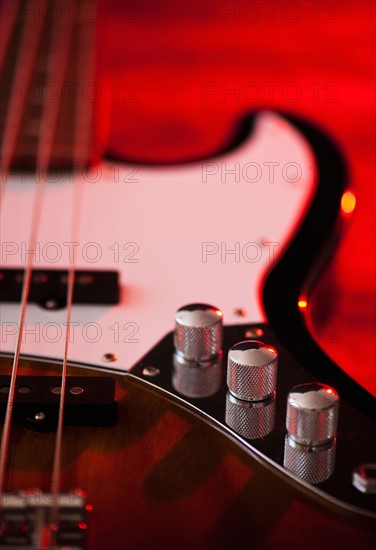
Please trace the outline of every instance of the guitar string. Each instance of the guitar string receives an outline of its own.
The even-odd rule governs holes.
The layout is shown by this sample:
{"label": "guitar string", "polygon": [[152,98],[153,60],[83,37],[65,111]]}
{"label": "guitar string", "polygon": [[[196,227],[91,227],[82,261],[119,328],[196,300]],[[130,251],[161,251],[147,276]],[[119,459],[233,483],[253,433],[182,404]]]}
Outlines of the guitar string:
{"label": "guitar string", "polygon": [[[76,277],[76,251],[73,249],[73,255],[69,269],[67,283],[67,307],[66,326],[64,354],[61,376],[59,408],[58,415],[57,431],[56,435],[51,483],[51,499],[52,503],[51,518],[51,526],[58,526],[59,503],[59,499],[61,491],[62,449],[64,418],[64,411],[66,399],[66,384],[70,335],[73,295]],[[82,191],[79,178],[73,182],[74,188],[73,196],[74,200],[72,216],[71,229],[72,242],[75,242],[75,238],[79,233],[80,215],[82,200]]]}
{"label": "guitar string", "polygon": [[[63,85],[68,59],[70,44],[70,38],[72,31],[73,21],[68,12],[63,17],[63,25],[57,20],[52,31],[53,43],[48,55],[47,68],[47,72],[48,83],[53,82],[61,90]],[[53,143],[53,139],[55,134],[59,110],[59,102],[45,102],[43,114],[40,129],[40,134],[44,138],[39,140],[37,155],[37,167],[47,169],[51,158]],[[38,208],[33,215],[33,233],[32,242],[29,246],[32,251],[35,247],[36,239],[42,208],[42,194],[41,187],[38,186],[35,200]],[[32,253],[29,257],[30,262],[27,269],[28,280],[27,283],[28,290],[23,301],[26,311],[27,301],[31,280],[32,262]],[[13,386],[15,386],[17,375],[18,365],[14,372],[14,379],[12,371]],[[4,464],[6,461],[6,451],[7,445],[4,445]],[[43,189],[45,185],[45,178],[40,178]],[[9,427],[11,423],[11,413],[9,416]],[[23,328],[25,315],[23,316],[22,323]]]}
{"label": "guitar string", "polygon": [[[13,407],[16,380],[26,308],[31,281],[32,265],[32,255],[30,255],[24,279],[22,302],[21,321],[13,367],[7,407],[6,419],[1,446],[0,491],[0,498],[3,493],[3,487],[9,442],[9,437]],[[70,268],[69,273],[67,296],[68,318],[65,346],[60,403],[59,411],[58,432],[56,441],[52,487],[54,495],[59,494],[61,457],[61,448],[64,404],[66,372],[71,312],[75,274],[75,268]],[[43,142],[45,146],[41,142],[38,151],[38,165],[47,165],[50,157],[53,130],[55,126],[50,117],[57,119],[57,111],[49,108],[50,118],[44,115],[44,131],[40,132],[44,137]],[[33,249],[35,245],[42,203],[41,190],[44,185],[44,178],[40,178],[40,182],[34,202],[32,230],[30,240],[29,249]],[[81,148],[76,142],[75,165],[85,165],[85,154],[88,150],[88,144],[81,144]],[[76,235],[78,228],[80,208],[77,206],[81,203],[80,199],[75,201],[75,212],[72,225],[72,235]],[[80,129],[84,128],[86,122],[87,129],[91,119],[90,115],[85,117],[81,112],[81,120]],[[86,60],[82,59],[79,74],[83,74],[88,67]],[[60,43],[67,45],[66,34],[62,32],[64,39]],[[54,65],[60,67],[61,63],[56,63],[56,56],[54,56]],[[83,135],[90,136],[89,132],[85,131]],[[49,139],[44,138],[49,134]],[[66,54],[69,49],[65,48]]]}
{"label": "guitar string", "polygon": [[[58,503],[61,490],[62,458],[62,452],[64,417],[64,411],[66,399],[66,384],[69,348],[71,320],[73,301],[73,296],[76,274],[76,252],[74,248],[72,260],[69,267],[67,303],[67,312],[64,357],[62,373],[57,432],[55,443],[54,461],[51,484],[51,491],[53,507],[51,517],[51,524],[55,529],[54,534],[57,535],[56,531],[58,516]],[[92,108],[90,102],[86,101],[79,102],[76,97],[75,112],[75,117],[76,122],[73,157],[76,170],[73,185],[71,234],[72,242],[76,242],[79,233],[83,195],[83,179],[78,171],[86,166],[91,136],[90,128],[91,124]],[[84,89],[85,85],[92,82],[94,71],[92,48],[94,40],[93,23],[82,19],[79,23],[78,42],[78,54],[76,67],[78,79],[78,89]],[[89,51],[89,61],[84,55]]]}
{"label": "guitar string", "polygon": [[11,94],[7,111],[4,123],[3,136],[0,152],[1,166],[0,199],[0,209],[3,203],[3,197],[8,176],[17,143],[17,138],[20,128],[27,98],[27,91],[30,87],[33,67],[36,57],[40,39],[48,7],[48,2],[42,2],[38,10],[38,16],[34,15],[33,10],[26,5],[21,16],[25,18],[22,29],[16,60],[16,69],[14,74],[13,83],[15,87],[15,93]]}
{"label": "guitar string", "polygon": [[[29,252],[26,268],[24,273],[18,331],[14,355],[3,429],[0,446],[0,507],[2,506],[6,469],[9,450],[10,432],[13,413],[15,391],[24,326],[32,274],[33,254]],[[20,42],[16,73],[19,85],[30,86],[33,62],[35,59],[47,11],[47,4],[43,2],[35,26],[25,21]],[[16,144],[16,136],[21,120],[21,110],[15,102],[11,100],[8,109],[3,142],[5,146],[1,153],[1,159],[6,159],[7,166],[12,160]],[[44,178],[39,178],[34,196],[30,236],[28,245],[30,251],[35,249],[43,200]],[[23,48],[26,48],[26,61],[22,56]],[[16,124],[12,120],[14,115],[16,119]],[[22,102],[24,105],[26,92]]]}

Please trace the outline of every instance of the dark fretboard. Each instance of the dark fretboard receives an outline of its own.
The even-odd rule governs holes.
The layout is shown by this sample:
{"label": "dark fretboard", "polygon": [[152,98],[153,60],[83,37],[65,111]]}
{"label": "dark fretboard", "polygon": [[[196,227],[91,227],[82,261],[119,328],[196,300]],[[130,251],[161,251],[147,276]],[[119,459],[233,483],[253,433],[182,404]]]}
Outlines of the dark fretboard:
{"label": "dark fretboard", "polygon": [[57,0],[6,0],[1,7],[2,45],[1,68],[0,144],[2,148],[2,161],[7,163],[13,169],[25,168],[34,169],[41,163],[41,144],[48,139],[50,144],[42,160],[47,163],[49,168],[60,167],[64,168],[88,163],[92,155],[93,100],[97,89],[94,80],[94,39],[95,15],[92,10],[94,3],[86,0],[71,0],[64,2]]}

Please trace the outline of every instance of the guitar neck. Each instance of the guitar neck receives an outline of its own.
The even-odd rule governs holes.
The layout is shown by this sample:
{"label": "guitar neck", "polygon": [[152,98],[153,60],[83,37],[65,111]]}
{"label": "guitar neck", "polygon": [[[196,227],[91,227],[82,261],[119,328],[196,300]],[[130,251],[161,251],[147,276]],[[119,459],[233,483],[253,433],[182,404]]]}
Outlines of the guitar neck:
{"label": "guitar neck", "polygon": [[0,136],[2,162],[8,164],[6,168],[35,170],[41,162],[41,147],[45,139],[48,143],[48,168],[67,168],[79,165],[87,165],[93,159],[93,103],[96,92],[94,61],[95,18],[91,12],[93,3],[86,0],[62,3],[57,0],[48,1],[42,0],[14,0],[3,5],[2,30],[6,41],[1,64],[2,100],[0,111],[0,125],[3,130]]}

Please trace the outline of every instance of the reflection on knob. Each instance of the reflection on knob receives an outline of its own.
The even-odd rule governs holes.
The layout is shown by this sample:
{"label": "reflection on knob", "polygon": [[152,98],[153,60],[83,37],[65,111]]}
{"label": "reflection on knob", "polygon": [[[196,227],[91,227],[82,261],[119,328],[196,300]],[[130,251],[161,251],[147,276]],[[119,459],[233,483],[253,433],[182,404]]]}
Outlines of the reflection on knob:
{"label": "reflection on knob", "polygon": [[212,306],[204,304],[190,304],[179,309],[175,316],[175,324],[174,343],[176,352],[187,360],[194,361],[206,361],[218,356],[222,347],[223,317],[222,311]]}
{"label": "reflection on knob", "polygon": [[288,394],[286,423],[287,433],[285,444],[284,467],[307,482],[315,484],[322,482],[329,478],[333,472],[335,463],[336,442],[335,438],[338,421],[339,397],[337,392],[331,387],[316,383],[297,385]]}
{"label": "reflection on knob", "polygon": [[228,359],[227,383],[230,393],[236,398],[247,401],[258,401],[266,399],[274,394],[276,386],[278,359],[278,355],[275,348],[262,342],[254,340],[246,340],[235,345],[229,350]]}
{"label": "reflection on knob", "polygon": [[314,484],[320,483],[328,479],[333,474],[335,463],[336,444],[335,439],[333,442],[316,447],[311,447],[297,443],[287,435],[285,440],[284,461],[284,467],[301,479],[309,483]]}
{"label": "reflection on knob", "polygon": [[226,422],[233,430],[246,439],[255,439],[264,437],[273,430],[275,421],[275,396],[273,395],[269,398],[265,400],[256,402],[243,401],[238,399],[228,392],[226,398]]}
{"label": "reflection on knob", "polygon": [[200,362],[187,361],[180,355],[175,353],[173,359],[173,367],[172,384],[176,391],[185,397],[198,398],[207,397],[213,395],[219,390],[221,383],[221,365],[222,357],[218,356],[210,361]]}

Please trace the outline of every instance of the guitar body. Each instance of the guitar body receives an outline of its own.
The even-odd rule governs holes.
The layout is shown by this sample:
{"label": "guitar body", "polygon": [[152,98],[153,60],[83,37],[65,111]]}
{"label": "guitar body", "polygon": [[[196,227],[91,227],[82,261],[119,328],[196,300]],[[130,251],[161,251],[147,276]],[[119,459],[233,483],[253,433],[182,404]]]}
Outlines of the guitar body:
{"label": "guitar body", "polygon": [[[63,87],[71,78],[84,86],[94,78],[88,55],[94,48],[93,20],[86,15],[93,2],[73,2],[75,18],[62,9],[60,21],[52,17],[60,2],[39,3],[34,32],[31,26],[34,17],[28,1],[11,1],[6,6],[3,31],[8,52],[0,60],[3,78],[10,83],[26,78],[26,95],[9,93],[0,117],[3,124],[2,144],[0,315],[0,409],[3,425],[0,477],[1,513],[0,547],[61,550],[174,549],[216,549],[238,544],[264,549],[303,545],[309,549],[337,547],[367,549],[376,543],[374,494],[358,491],[350,479],[355,468],[366,462],[374,466],[371,396],[342,373],[309,337],[304,315],[309,290],[338,233],[341,197],[347,185],[346,169],[335,146],[321,132],[287,114],[261,109],[233,127],[230,145],[215,156],[167,166],[138,164],[99,158],[92,146],[92,104],[76,95],[69,111],[66,95],[54,113],[53,101],[35,102],[30,91],[39,77],[46,87],[56,79]],[[333,385],[344,399],[338,435],[331,441],[338,462],[330,477],[313,487],[285,468],[283,452],[286,434],[286,398],[293,384],[318,381]],[[225,417],[227,352],[237,341],[258,337],[278,349],[280,362],[276,392],[266,400],[275,400],[275,423],[266,434],[252,440],[239,433]],[[218,354],[219,382],[211,394],[190,395],[178,389],[172,332],[176,310],[188,303],[212,304],[224,312],[224,346]],[[27,287],[27,272],[32,283],[24,320],[23,302],[12,297]],[[117,271],[101,288],[94,284],[97,275]],[[85,304],[71,298],[81,285]],[[68,289],[69,273],[75,273],[75,291]],[[62,376],[68,387],[61,402]],[[7,399],[14,382],[15,401]]]}
{"label": "guitar body", "polygon": [[[206,549],[225,548],[232,544],[247,544],[252,548],[274,549],[304,542],[307,549],[339,547],[370,549],[376,539],[372,521],[357,516],[301,488],[297,482],[289,482],[267,463],[247,452],[195,414],[189,413],[171,399],[135,379],[112,373],[116,381],[116,395],[118,399],[118,420],[116,426],[98,428],[69,426],[64,428],[62,490],[71,496],[76,488],[85,491],[89,510],[83,528],[89,550],[108,548],[112,550],[135,549],[150,545],[155,549],[193,548]],[[16,492],[23,488],[38,488],[48,494],[55,436],[55,432],[41,433],[16,425],[12,431],[9,491]],[[23,361],[21,373],[46,376],[59,374],[59,365]],[[67,376],[108,376],[108,372],[71,367]],[[2,373],[9,372],[9,359],[2,362]]]}

